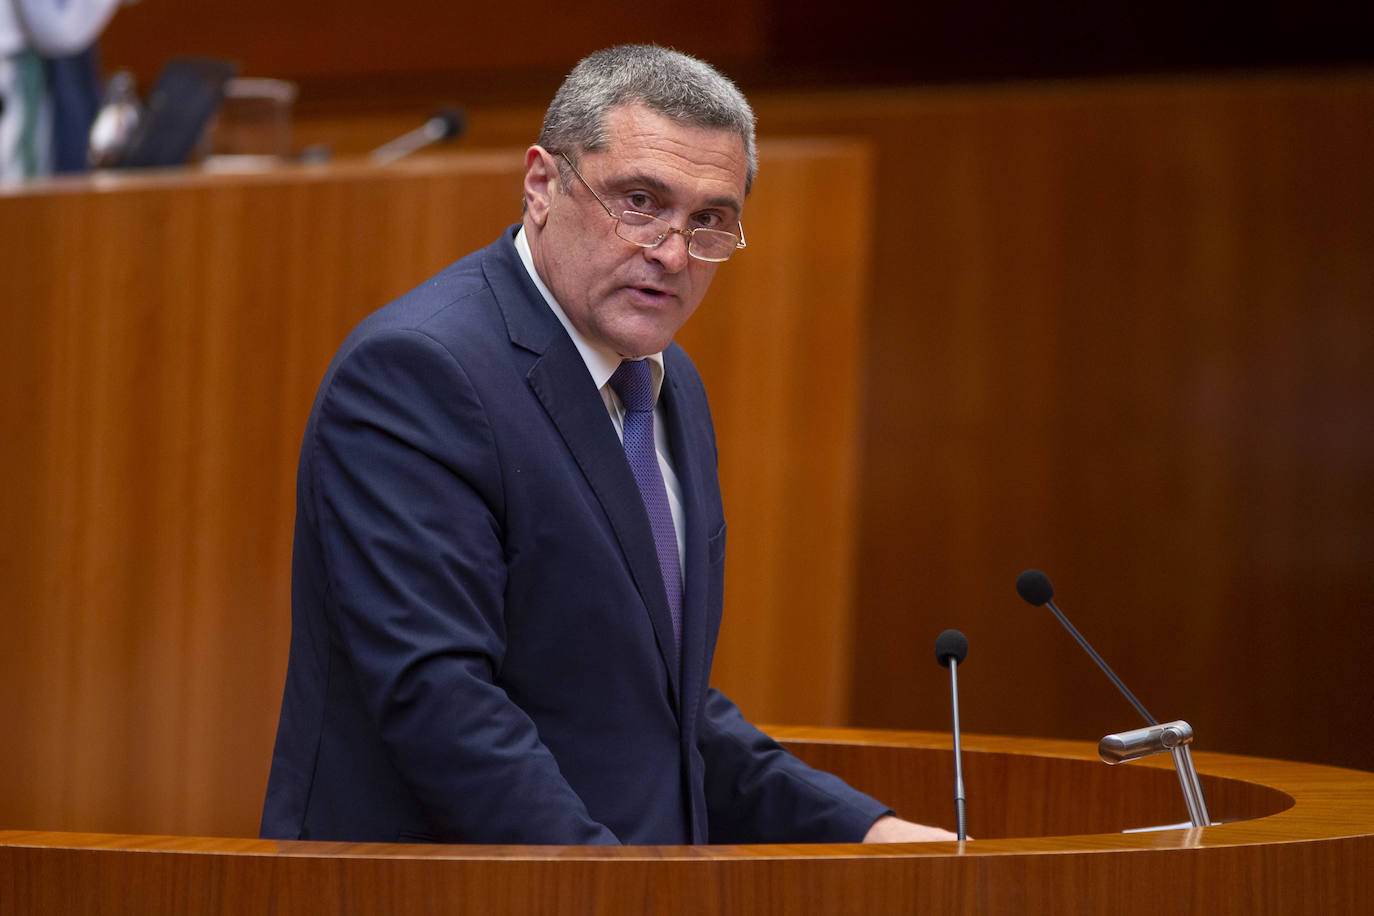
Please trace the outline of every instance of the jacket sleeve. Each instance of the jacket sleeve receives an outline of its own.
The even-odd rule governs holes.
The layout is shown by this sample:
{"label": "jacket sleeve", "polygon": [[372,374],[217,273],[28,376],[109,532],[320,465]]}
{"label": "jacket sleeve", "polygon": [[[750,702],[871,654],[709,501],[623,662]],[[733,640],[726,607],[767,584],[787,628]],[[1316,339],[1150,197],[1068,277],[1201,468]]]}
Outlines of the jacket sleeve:
{"label": "jacket sleeve", "polygon": [[717,690],[709,689],[697,743],[705,763],[710,843],[735,843],[860,842],[870,826],[890,808],[851,787],[836,776],[809,767],[745,720],[735,704]]}
{"label": "jacket sleeve", "polygon": [[340,641],[362,700],[386,748],[442,840],[492,843],[615,844],[618,838],[594,819],[562,775],[531,720],[498,684],[506,645],[503,611],[506,565],[502,542],[503,474],[486,411],[464,370],[450,352],[424,333],[407,330],[373,333],[346,355],[327,379],[306,437],[310,485],[305,505],[319,537],[328,594],[326,609],[331,637]]}

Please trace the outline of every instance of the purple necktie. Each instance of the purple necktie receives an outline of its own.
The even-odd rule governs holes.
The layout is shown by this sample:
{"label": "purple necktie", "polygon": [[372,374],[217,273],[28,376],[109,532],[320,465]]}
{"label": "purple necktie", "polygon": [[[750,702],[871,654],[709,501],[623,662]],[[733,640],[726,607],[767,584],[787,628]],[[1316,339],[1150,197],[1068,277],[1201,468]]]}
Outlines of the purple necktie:
{"label": "purple necktie", "polygon": [[654,431],[654,402],[650,367],[647,360],[625,360],[608,380],[624,406],[623,445],[649,518],[671,615],[675,639],[680,644],[681,635],[682,581],[676,532],[665,486],[656,455]]}

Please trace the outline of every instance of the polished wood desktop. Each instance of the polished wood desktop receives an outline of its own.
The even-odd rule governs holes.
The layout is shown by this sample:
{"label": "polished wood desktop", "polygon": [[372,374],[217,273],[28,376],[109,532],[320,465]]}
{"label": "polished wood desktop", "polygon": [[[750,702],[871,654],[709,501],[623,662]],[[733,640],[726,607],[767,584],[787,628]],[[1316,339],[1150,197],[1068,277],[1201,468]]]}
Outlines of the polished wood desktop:
{"label": "polished wood desktop", "polygon": [[[1216,826],[1127,833],[1123,830],[1178,823],[1185,816],[1177,779],[1164,757],[1113,768],[1095,760],[1093,743],[966,735],[964,761],[971,841],[924,844],[661,847],[521,847],[304,842],[0,830],[0,916],[37,913],[370,914],[511,913],[602,914],[1090,913],[1133,914],[1181,913],[1316,914],[1369,912],[1374,903],[1374,773],[1198,751],[1196,758]],[[947,734],[775,727],[792,750],[886,800],[907,816],[945,823],[952,821],[953,756]]]}

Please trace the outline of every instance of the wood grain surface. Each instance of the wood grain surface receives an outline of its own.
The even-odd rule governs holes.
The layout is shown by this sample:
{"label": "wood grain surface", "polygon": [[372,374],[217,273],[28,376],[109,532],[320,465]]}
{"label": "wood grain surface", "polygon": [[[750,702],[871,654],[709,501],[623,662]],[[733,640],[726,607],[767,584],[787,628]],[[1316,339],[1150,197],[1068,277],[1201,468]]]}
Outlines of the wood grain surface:
{"label": "wood grain surface", "polygon": [[[965,844],[664,847],[494,847],[284,842],[257,840],[0,831],[0,916],[50,912],[119,914],[155,912],[430,913],[497,912],[591,914],[627,913],[1091,913],[1150,914],[1160,912],[1286,914],[1365,912],[1374,900],[1374,774],[1327,767],[1205,753],[1196,755],[1216,819],[1251,818],[1217,826],[1122,834],[1121,827],[1150,825],[1175,813],[1155,788],[1171,773],[1155,760],[1115,768],[1112,783],[1089,785],[1082,778],[1089,767],[1108,772],[1081,743],[1005,737],[965,736],[970,811],[1014,812],[983,817],[989,833]],[[948,801],[951,786],[931,770],[949,770],[948,738],[941,734],[812,729],[775,729],[802,756],[823,755],[868,792]],[[1095,833],[1056,835],[1075,816],[1071,809],[1089,810]],[[1025,825],[1013,835],[1000,835],[994,823]],[[1233,783],[1228,799],[1215,788]]]}
{"label": "wood grain surface", "polygon": [[875,149],[874,296],[867,336],[857,619],[853,725],[944,728],[949,708],[930,654],[936,635],[948,626],[963,629],[972,645],[962,679],[965,726],[979,731],[1095,739],[1141,722],[1052,617],[1019,601],[1013,584],[1023,568],[1040,567],[1054,580],[1060,606],[1157,718],[1190,720],[1203,748],[1374,769],[1374,679],[1367,671],[1374,621],[1374,252],[1374,75],[1151,80],[791,98],[760,114],[769,131],[863,135]]}

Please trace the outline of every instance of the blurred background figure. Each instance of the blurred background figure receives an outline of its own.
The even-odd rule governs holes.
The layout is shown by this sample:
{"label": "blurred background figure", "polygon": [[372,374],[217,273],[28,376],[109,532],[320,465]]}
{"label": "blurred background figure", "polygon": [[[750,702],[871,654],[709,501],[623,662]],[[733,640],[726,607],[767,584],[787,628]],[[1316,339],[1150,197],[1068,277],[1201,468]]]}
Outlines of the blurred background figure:
{"label": "blurred background figure", "polygon": [[95,46],[98,38],[120,4],[133,0],[0,0],[0,179],[17,179],[38,176],[58,171],[80,171],[86,167],[89,132],[102,98]]}

